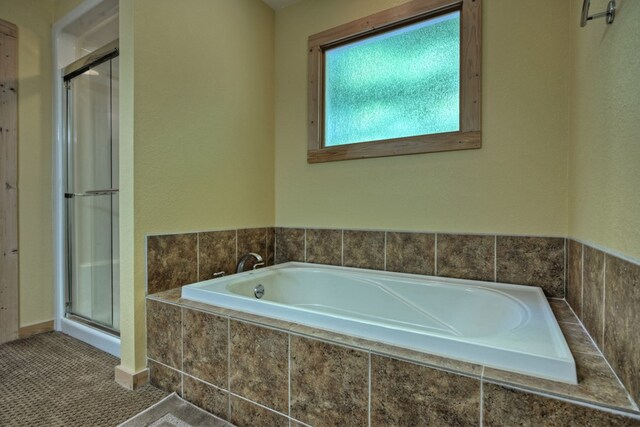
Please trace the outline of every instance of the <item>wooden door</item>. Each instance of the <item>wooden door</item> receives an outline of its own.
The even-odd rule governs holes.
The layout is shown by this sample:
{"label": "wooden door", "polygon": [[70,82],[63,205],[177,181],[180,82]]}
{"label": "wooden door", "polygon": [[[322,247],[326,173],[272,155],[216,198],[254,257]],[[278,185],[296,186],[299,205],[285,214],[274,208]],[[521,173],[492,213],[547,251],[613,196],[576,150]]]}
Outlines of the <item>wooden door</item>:
{"label": "wooden door", "polygon": [[18,338],[19,320],[18,248],[18,213],[17,156],[18,139],[17,118],[17,27],[13,24],[0,19],[0,343]]}

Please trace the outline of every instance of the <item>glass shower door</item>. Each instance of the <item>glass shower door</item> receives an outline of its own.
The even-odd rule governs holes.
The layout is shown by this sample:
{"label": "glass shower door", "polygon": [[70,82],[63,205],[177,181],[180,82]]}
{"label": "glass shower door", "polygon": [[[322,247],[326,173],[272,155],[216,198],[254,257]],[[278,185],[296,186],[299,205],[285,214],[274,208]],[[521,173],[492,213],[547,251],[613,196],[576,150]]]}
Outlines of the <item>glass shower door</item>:
{"label": "glass shower door", "polygon": [[67,263],[68,283],[67,316],[113,331],[119,330],[119,312],[118,171],[118,56],[109,55],[65,77],[67,137],[67,187],[65,195],[67,210]]}

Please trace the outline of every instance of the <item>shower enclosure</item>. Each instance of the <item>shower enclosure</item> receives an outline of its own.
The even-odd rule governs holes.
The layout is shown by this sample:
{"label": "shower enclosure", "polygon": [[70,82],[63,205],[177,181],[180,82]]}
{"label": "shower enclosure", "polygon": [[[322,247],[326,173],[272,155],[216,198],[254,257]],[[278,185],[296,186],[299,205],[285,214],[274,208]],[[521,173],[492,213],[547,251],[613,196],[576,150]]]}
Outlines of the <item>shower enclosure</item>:
{"label": "shower enclosure", "polygon": [[117,335],[119,328],[119,300],[118,151],[118,46],[117,40],[64,68],[64,84],[66,155],[66,189],[64,194],[66,207],[66,264],[67,282],[66,317]]}

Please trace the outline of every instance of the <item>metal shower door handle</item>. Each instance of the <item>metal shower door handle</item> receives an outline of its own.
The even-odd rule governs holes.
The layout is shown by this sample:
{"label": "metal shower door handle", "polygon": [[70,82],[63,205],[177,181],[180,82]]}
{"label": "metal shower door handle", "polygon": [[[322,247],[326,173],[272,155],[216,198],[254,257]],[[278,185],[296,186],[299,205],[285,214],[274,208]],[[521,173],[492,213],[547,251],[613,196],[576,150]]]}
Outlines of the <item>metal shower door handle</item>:
{"label": "metal shower door handle", "polygon": [[107,195],[111,194],[118,193],[119,189],[115,188],[117,189],[112,189],[92,190],[88,190],[82,193],[65,193],[65,198],[81,197],[101,195]]}

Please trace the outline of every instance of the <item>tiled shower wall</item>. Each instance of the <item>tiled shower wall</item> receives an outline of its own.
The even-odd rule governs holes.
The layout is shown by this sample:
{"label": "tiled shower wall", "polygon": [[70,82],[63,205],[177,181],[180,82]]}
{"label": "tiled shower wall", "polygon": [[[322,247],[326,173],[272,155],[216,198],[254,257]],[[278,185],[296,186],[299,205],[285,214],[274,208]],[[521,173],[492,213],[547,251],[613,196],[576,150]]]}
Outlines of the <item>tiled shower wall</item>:
{"label": "tiled shower wall", "polygon": [[169,235],[148,236],[147,241],[147,286],[149,294],[171,289],[187,284],[212,278],[218,272],[233,273],[239,257],[250,251],[260,253],[269,265],[291,261],[296,261],[457,278],[503,282],[542,287],[548,297],[565,298],[565,238],[543,237],[399,232],[328,229],[272,228],[257,228]]}
{"label": "tiled shower wall", "polygon": [[573,240],[568,240],[568,261],[567,300],[590,334],[593,339],[636,402],[640,404],[640,265],[623,259],[590,246]]}

